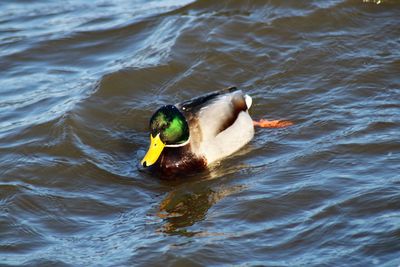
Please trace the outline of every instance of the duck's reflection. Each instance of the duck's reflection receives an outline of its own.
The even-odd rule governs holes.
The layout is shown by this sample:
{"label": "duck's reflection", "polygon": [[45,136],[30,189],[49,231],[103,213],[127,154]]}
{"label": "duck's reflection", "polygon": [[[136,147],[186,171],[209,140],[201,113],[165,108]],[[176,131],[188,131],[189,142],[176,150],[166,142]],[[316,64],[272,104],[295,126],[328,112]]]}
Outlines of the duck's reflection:
{"label": "duck's reflection", "polygon": [[187,228],[193,225],[197,222],[201,221],[205,219],[208,211],[212,206],[222,199],[228,196],[239,192],[245,189],[244,185],[223,186],[214,184],[210,179],[184,184],[182,184],[171,191],[166,196],[161,202],[159,206],[159,211],[156,215],[164,221],[160,231],[169,234],[179,234],[187,236],[204,235],[205,233],[201,231],[189,231]]}

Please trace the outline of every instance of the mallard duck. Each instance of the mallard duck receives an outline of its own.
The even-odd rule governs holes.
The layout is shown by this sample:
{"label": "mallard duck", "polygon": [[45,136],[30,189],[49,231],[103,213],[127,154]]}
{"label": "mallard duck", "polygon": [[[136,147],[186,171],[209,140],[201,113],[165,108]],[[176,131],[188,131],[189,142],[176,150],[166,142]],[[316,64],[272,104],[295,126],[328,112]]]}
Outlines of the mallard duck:
{"label": "mallard duck", "polygon": [[248,112],[253,99],[234,86],[223,90],[214,92],[174,105],[165,105],[158,109],[150,119],[150,146],[140,165],[144,167],[149,167],[153,170],[157,170],[164,174],[173,174],[204,169],[209,165],[226,157],[237,151],[249,142],[254,137],[254,128],[253,121]]}

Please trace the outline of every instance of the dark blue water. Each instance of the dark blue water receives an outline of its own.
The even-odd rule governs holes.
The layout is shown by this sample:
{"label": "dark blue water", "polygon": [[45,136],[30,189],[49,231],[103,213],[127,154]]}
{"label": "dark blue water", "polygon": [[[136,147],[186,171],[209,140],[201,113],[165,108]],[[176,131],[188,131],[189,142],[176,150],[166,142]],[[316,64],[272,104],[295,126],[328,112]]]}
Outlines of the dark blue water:
{"label": "dark blue water", "polygon": [[[43,1],[2,1],[0,5],[0,266],[7,266],[309,266],[400,266],[400,3],[396,1],[333,0],[329,1],[189,1],[74,1],[65,2]],[[290,119],[295,125],[281,129],[257,129],[255,138],[239,152],[211,167],[209,171],[192,175],[182,175],[175,181],[166,182],[139,171],[137,165],[148,146],[148,119],[160,105],[174,103],[232,85],[239,87],[253,97],[252,118]]]}

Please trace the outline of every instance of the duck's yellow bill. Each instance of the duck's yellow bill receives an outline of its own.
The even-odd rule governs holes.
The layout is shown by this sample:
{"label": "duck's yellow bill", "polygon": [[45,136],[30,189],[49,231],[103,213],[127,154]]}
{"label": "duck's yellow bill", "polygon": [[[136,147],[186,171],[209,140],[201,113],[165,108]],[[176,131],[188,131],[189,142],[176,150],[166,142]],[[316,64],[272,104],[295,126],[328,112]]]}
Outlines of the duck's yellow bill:
{"label": "duck's yellow bill", "polygon": [[157,160],[161,154],[165,146],[165,144],[161,141],[160,136],[160,134],[153,138],[152,134],[151,136],[150,134],[150,146],[145,156],[141,162],[141,165],[145,167],[147,167],[153,165]]}

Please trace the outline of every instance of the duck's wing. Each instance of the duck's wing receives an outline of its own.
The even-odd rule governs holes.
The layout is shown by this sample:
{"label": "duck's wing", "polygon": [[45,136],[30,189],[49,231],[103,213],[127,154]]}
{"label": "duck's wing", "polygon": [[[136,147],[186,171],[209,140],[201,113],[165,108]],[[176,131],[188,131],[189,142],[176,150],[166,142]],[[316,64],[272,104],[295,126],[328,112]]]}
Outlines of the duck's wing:
{"label": "duck's wing", "polygon": [[176,106],[181,109],[187,112],[196,113],[200,111],[200,109],[208,105],[213,101],[222,96],[225,95],[232,93],[236,91],[239,91],[239,89],[235,87],[230,87],[225,89],[213,92],[194,98],[177,104]]}
{"label": "duck's wing", "polygon": [[215,137],[219,133],[225,130],[235,122],[240,112],[249,110],[251,103],[251,98],[235,87],[231,87],[226,89],[208,94],[182,103],[177,105],[187,117],[191,120],[194,118],[200,126],[203,139],[207,139]]}

